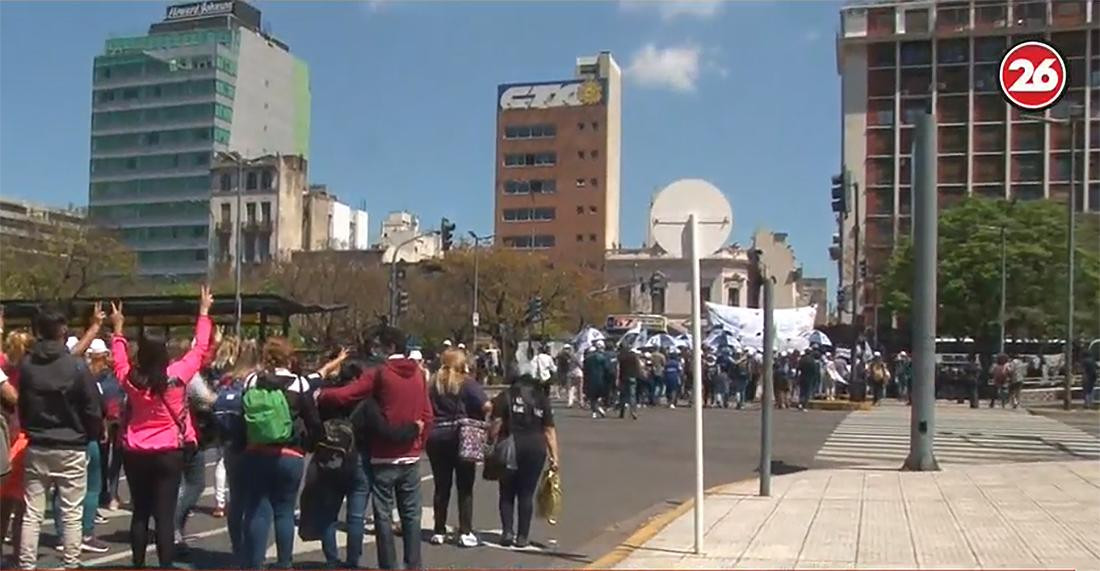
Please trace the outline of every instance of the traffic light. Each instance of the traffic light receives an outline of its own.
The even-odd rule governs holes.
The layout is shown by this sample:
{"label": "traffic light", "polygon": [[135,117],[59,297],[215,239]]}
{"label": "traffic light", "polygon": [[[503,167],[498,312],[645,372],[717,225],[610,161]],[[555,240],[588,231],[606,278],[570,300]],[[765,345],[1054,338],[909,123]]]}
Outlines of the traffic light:
{"label": "traffic light", "polygon": [[846,290],[843,288],[838,288],[836,293],[837,305],[841,307],[846,307]]}
{"label": "traffic light", "polygon": [[831,179],[832,185],[831,189],[832,195],[832,212],[846,215],[848,212],[847,195],[850,182],[849,172],[845,169],[843,173],[839,175],[833,175]]}
{"label": "traffic light", "polygon": [[861,280],[867,278],[867,261],[862,259],[859,263],[859,272]]}
{"label": "traffic light", "polygon": [[453,232],[456,228],[456,225],[444,217],[441,221],[440,230],[442,249],[445,252],[450,250],[453,245]]}
{"label": "traffic light", "polygon": [[529,324],[543,319],[543,301],[541,296],[536,296],[528,302],[525,314],[525,322]]}
{"label": "traffic light", "polygon": [[663,272],[657,271],[651,275],[649,282],[650,291],[655,293],[666,290],[667,284],[667,277]]}
{"label": "traffic light", "polygon": [[403,315],[407,313],[409,306],[409,295],[407,291],[402,290],[397,293],[397,312],[399,315]]}

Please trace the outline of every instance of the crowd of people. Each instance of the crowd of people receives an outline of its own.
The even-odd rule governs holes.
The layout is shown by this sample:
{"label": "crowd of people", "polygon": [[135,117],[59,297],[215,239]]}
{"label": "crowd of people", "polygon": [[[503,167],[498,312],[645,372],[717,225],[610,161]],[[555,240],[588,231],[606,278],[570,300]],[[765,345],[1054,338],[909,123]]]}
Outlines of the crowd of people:
{"label": "crowd of people", "polygon": [[[472,374],[465,348],[445,346],[432,373],[398,328],[382,326],[373,331],[371,355],[353,356],[341,349],[314,370],[306,371],[290,341],[277,336],[258,342],[223,335],[209,316],[213,295],[203,286],[194,335],[175,339],[147,328],[128,338],[122,303],[111,304],[109,314],[97,303],[81,340],[69,335],[67,314],[43,308],[33,320],[33,334],[21,330],[8,334],[0,363],[2,513],[0,533],[12,546],[19,569],[38,566],[40,532],[48,510],[52,513],[64,567],[79,567],[82,552],[107,552],[108,546],[94,536],[100,508],[130,507],[129,538],[132,565],[146,568],[148,544],[155,544],[157,566],[168,567],[186,554],[185,527],[205,488],[207,463],[215,463],[215,517],[224,518],[235,565],[245,569],[262,569],[273,530],[278,568],[292,566],[295,537],[320,540],[327,564],[342,568],[359,568],[369,510],[372,515],[379,568],[421,568],[421,453],[426,452],[434,480],[432,545],[451,541],[468,548],[481,543],[472,526],[477,464],[496,443],[508,442],[515,456],[489,479],[498,480],[502,546],[528,547],[536,486],[546,468],[557,470],[560,459],[550,400],[531,374],[522,375],[491,400]],[[458,532],[450,535],[446,524],[452,486],[457,490]],[[345,504],[347,543],[342,557],[336,539],[339,514]],[[402,536],[403,552],[397,555],[396,535]],[[118,492],[124,474],[127,500]],[[105,322],[111,325],[110,335],[100,336]]]}
{"label": "crowd of people", "polygon": [[[608,410],[618,409],[619,418],[638,418],[638,408],[661,406],[672,408],[692,399],[692,360],[689,350],[677,348],[633,348],[622,346],[612,349],[603,341],[597,341],[580,353],[567,345],[552,359],[547,345],[531,361],[533,376],[548,387],[550,393],[565,400],[570,409],[577,405],[590,407],[593,418],[607,417]],[[846,358],[834,355],[829,348],[813,345],[805,351],[780,351],[775,356],[773,367],[776,407],[807,410],[810,400],[816,398],[832,400],[839,394],[850,394],[850,367]],[[749,348],[742,349],[726,346],[714,348],[704,346],[702,360],[703,406],[740,409],[761,397],[764,364],[762,352]],[[892,393],[905,398],[911,377],[908,357],[903,353],[898,355],[896,368],[892,371],[880,353],[875,352],[864,362],[857,362],[856,375],[869,385],[875,403],[881,402],[890,386]]]}

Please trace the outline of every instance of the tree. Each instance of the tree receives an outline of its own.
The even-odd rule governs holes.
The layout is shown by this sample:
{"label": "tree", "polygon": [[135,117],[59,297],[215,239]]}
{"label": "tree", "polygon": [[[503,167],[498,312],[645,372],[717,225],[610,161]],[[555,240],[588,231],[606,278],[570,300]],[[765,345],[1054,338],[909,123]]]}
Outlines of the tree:
{"label": "tree", "polygon": [[0,297],[62,301],[84,296],[105,295],[114,293],[134,279],[136,268],[136,256],[109,231],[91,226],[55,224],[50,226],[36,226],[29,229],[30,234],[17,238],[5,236],[0,249]]}
{"label": "tree", "polygon": [[[974,338],[980,346],[992,350],[998,338],[1001,285],[1000,227],[1005,228],[1007,282],[1006,336],[1012,338],[1050,338],[1064,336],[1067,263],[1065,250],[1067,225],[1064,205],[1049,201],[1012,202],[979,198],[970,198],[940,213],[938,251],[938,334],[945,336]],[[1079,215],[1076,233],[1075,306],[1075,330],[1095,333],[1100,325],[1100,227],[1096,215]],[[913,283],[912,246],[907,238],[896,247],[882,280],[884,307],[908,323]]]}

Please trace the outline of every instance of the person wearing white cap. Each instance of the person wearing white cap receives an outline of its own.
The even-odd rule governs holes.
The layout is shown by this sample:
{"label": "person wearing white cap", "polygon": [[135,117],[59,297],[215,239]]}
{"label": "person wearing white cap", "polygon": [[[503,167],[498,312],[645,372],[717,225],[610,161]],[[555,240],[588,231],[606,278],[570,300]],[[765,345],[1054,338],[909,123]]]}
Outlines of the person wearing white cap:
{"label": "person wearing white cap", "polygon": [[878,405],[884,395],[886,383],[890,380],[891,376],[880,352],[876,351],[873,354],[872,360],[868,367],[868,378],[871,385],[874,405]]}
{"label": "person wearing white cap", "polygon": [[447,339],[443,341],[443,346],[446,348],[450,348],[452,345],[452,341],[449,339]]}
{"label": "person wearing white cap", "polygon": [[898,400],[908,400],[911,378],[911,361],[908,355],[905,351],[900,351],[897,356],[897,361],[895,367],[894,377],[897,385],[898,395]]}

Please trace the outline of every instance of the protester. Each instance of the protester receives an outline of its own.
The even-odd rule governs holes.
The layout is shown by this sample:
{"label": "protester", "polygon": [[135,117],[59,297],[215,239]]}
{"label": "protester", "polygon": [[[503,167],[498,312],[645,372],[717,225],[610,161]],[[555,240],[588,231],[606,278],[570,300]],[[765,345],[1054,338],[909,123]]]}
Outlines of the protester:
{"label": "protester", "polygon": [[619,418],[623,419],[629,407],[631,419],[638,420],[636,396],[638,379],[642,372],[642,366],[638,353],[624,345],[619,350],[617,359],[619,371]]}
{"label": "protester", "polygon": [[871,362],[868,367],[867,374],[872,390],[873,405],[878,405],[885,395],[885,388],[891,377],[889,370],[879,351],[873,353]]}
{"label": "protester", "polygon": [[493,399],[492,406],[493,425],[491,430],[494,440],[511,437],[515,447],[517,469],[508,471],[500,481],[500,494],[499,505],[502,527],[501,545],[525,548],[529,545],[530,527],[533,512],[533,497],[545,463],[548,458],[551,469],[559,468],[559,455],[553,413],[550,400],[538,390],[535,380],[527,374],[517,380],[506,390]]}
{"label": "protester", "polygon": [[662,375],[665,385],[665,392],[668,405],[670,409],[675,409],[680,397],[683,383],[684,371],[682,361],[678,351],[672,350],[664,361],[664,366]]}
{"label": "protester", "polygon": [[260,367],[260,351],[254,340],[239,340],[232,360],[222,366],[230,370],[220,381],[214,406],[214,415],[218,427],[225,478],[229,497],[225,500],[226,516],[231,548],[236,562],[241,565],[245,559],[243,544],[244,499],[250,483],[243,467],[243,454],[247,443],[243,406],[243,394],[245,383]]}
{"label": "protester", "polygon": [[209,288],[202,286],[200,294],[194,346],[177,360],[171,362],[167,338],[152,331],[145,331],[137,342],[136,367],[131,368],[128,343],[124,335],[125,320],[121,303],[113,304],[111,317],[114,328],[111,346],[115,373],[127,395],[129,403],[129,417],[123,441],[123,458],[133,509],[130,525],[130,540],[133,566],[145,567],[149,518],[156,521],[156,547],[159,566],[170,567],[175,559],[174,519],[185,454],[195,454],[196,436],[188,417],[185,379],[189,380],[198,372],[210,342],[212,323],[208,314],[213,301]]}
{"label": "protester", "polygon": [[[196,450],[194,454],[185,454],[181,479],[181,484],[175,517],[175,531],[176,553],[183,557],[190,551],[183,535],[187,520],[191,512],[196,506],[206,485],[206,463],[211,452],[218,450],[217,440],[218,433],[212,408],[216,400],[215,385],[217,374],[208,367],[213,361],[222,341],[220,327],[213,327],[209,345],[202,357],[202,368],[188,381],[187,390],[188,421],[196,434]],[[183,339],[174,339],[171,344],[177,347],[174,352],[183,352]]]}
{"label": "protester", "polygon": [[572,346],[567,345],[565,350],[568,357],[567,363],[566,382],[566,392],[567,406],[572,409],[575,404],[579,403],[583,409],[584,404],[583,383],[583,372],[581,360]]}
{"label": "protester", "polygon": [[989,407],[993,409],[997,401],[1000,401],[1001,407],[1005,409],[1009,399],[1009,391],[1014,375],[1008,354],[1000,353],[995,357],[995,362],[990,369],[990,378],[992,382],[994,390],[991,398]]}
{"label": "protester", "polygon": [[908,401],[910,392],[912,376],[912,362],[908,354],[904,351],[900,351],[897,356],[894,376],[898,392],[898,399]]}
{"label": "protester", "polygon": [[589,348],[582,364],[583,379],[585,394],[590,406],[593,419],[606,417],[606,395],[613,384],[614,374],[612,365],[603,349],[603,341],[598,341],[595,346]]}
{"label": "protester", "polygon": [[[17,559],[20,549],[22,530],[25,512],[24,491],[24,469],[27,440],[26,434],[21,430],[17,403],[0,406],[9,432],[9,458],[11,466],[10,474],[0,483],[0,545],[10,536],[13,556]],[[15,392],[18,400],[20,364],[35,340],[26,330],[13,331],[4,338],[2,306],[0,308],[0,340],[3,344],[0,348],[0,370],[7,378],[6,386]]]}
{"label": "protester", "polygon": [[481,385],[464,374],[466,362],[465,353],[458,351],[446,351],[442,356],[442,367],[431,380],[430,395],[435,420],[427,440],[426,449],[431,465],[434,487],[434,528],[430,543],[439,545],[445,542],[448,509],[453,480],[458,494],[457,498],[459,518],[457,543],[464,547],[476,547],[479,541],[473,530],[473,490],[476,477],[476,460],[461,457],[461,430],[485,430],[479,423],[484,421],[492,407]]}
{"label": "protester", "polygon": [[798,361],[799,389],[799,409],[805,411],[808,409],[809,403],[812,398],[814,389],[817,383],[820,372],[816,357],[811,349],[802,354]]}
{"label": "protester", "polygon": [[[394,441],[376,433],[370,442],[373,506],[379,567],[385,569],[397,568],[396,551],[393,524],[393,509],[397,507],[403,531],[404,568],[416,569],[421,567],[420,525],[421,503],[419,460],[425,441],[423,432],[411,442]],[[378,347],[389,356],[383,365],[343,387],[320,390],[317,402],[323,406],[346,406],[373,395],[377,400],[386,421],[392,424],[419,422],[422,431],[430,431],[433,415],[425,379],[420,367],[406,356],[407,341],[404,332],[392,327],[382,327],[378,337]]]}
{"label": "protester", "polygon": [[252,478],[243,499],[242,546],[245,569],[263,568],[270,530],[274,524],[277,558],[275,566],[288,569],[292,564],[294,537],[294,511],[305,466],[305,455],[312,451],[323,430],[319,414],[308,381],[294,372],[294,350],[287,338],[271,337],[265,341],[262,352],[262,369],[246,379],[243,402],[247,447],[243,455],[241,468],[247,474],[264,474],[262,478]]}
{"label": "protester", "polygon": [[[24,486],[25,518],[22,529],[19,562],[21,569],[33,569],[37,566],[39,535],[47,495],[56,487],[62,522],[63,564],[70,568],[78,566],[82,540],[81,520],[87,485],[87,449],[90,442],[98,442],[102,431],[102,412],[99,396],[88,368],[66,349],[67,316],[55,310],[48,309],[39,312],[34,321],[38,339],[19,365],[18,406],[21,429],[29,438],[24,460]],[[96,303],[89,329],[93,338],[101,325],[104,315]]]}
{"label": "protester", "polygon": [[538,352],[531,361],[531,374],[538,382],[546,394],[550,397],[554,377],[557,372],[557,367],[554,360],[550,354],[550,347],[544,344],[540,346]]}
{"label": "protester", "polygon": [[[1100,343],[1095,342],[1086,352],[1082,360],[1083,386],[1083,404],[1086,409],[1091,409],[1094,403],[1093,398],[1093,393],[1097,384],[1098,370],[1098,362],[1097,353],[1100,352]],[[1017,408],[1019,401],[1019,388],[1016,388],[1017,383],[1014,383],[1013,392],[1013,408]],[[1022,385],[1022,376],[1021,374],[1018,385]]]}

